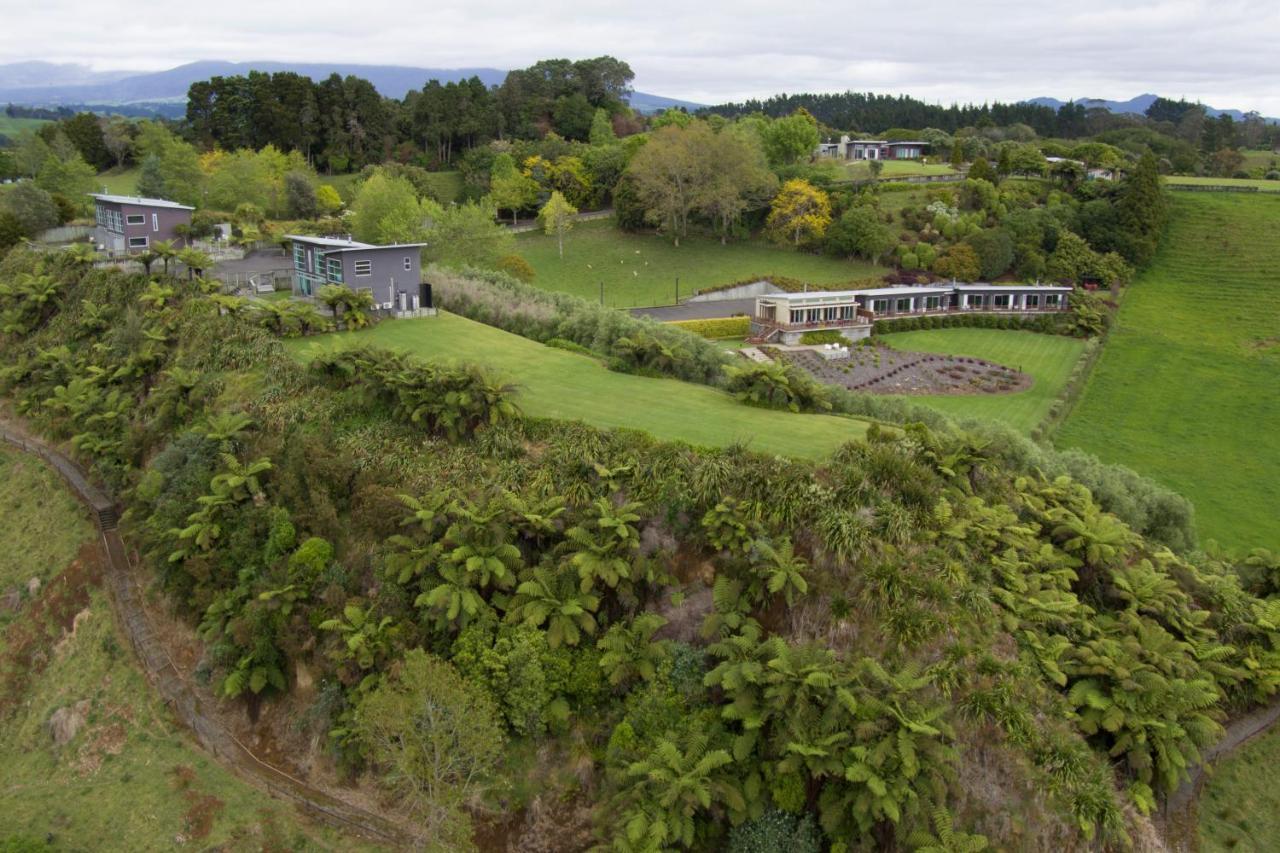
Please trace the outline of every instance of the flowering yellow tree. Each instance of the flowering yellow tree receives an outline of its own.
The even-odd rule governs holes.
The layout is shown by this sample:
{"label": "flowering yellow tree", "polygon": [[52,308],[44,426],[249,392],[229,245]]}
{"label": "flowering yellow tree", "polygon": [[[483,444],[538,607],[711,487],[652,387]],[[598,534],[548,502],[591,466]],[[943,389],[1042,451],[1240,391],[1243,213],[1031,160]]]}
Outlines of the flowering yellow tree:
{"label": "flowering yellow tree", "polygon": [[564,235],[572,228],[578,209],[571,205],[559,191],[555,191],[541,210],[539,216],[546,234],[556,236],[558,240],[560,258],[563,259],[563,245]]}
{"label": "flowering yellow tree", "polygon": [[786,182],[773,200],[766,224],[766,232],[778,242],[791,242],[797,246],[820,239],[825,233],[832,220],[830,202],[826,193],[802,179],[793,179]]}

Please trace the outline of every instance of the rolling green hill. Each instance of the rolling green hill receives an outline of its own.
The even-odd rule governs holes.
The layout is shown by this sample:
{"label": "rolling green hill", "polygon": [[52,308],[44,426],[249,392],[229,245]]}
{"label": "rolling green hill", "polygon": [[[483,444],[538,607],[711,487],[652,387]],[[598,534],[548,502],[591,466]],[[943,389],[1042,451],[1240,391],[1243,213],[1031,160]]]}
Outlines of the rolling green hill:
{"label": "rolling green hill", "polygon": [[1057,437],[1059,445],[1079,447],[1159,480],[1190,498],[1196,506],[1200,536],[1229,547],[1280,547],[1280,390],[1280,197],[1261,194],[1175,193],[1171,226],[1153,265],[1137,279],[1123,299],[1116,326],[1078,404]]}
{"label": "rolling green hill", "polygon": [[490,366],[518,386],[517,403],[526,414],[538,417],[579,420],[598,427],[624,427],[646,431],[660,439],[679,440],[698,445],[722,446],[745,440],[752,449],[798,457],[823,458],[846,441],[864,436],[868,422],[841,416],[799,414],[751,407],[716,389],[672,379],[647,378],[609,371],[597,359],[557,349],[445,312],[435,318],[386,321],[370,330],[288,341],[289,348],[301,358],[327,348],[366,344],[407,351],[426,358],[466,361]]}

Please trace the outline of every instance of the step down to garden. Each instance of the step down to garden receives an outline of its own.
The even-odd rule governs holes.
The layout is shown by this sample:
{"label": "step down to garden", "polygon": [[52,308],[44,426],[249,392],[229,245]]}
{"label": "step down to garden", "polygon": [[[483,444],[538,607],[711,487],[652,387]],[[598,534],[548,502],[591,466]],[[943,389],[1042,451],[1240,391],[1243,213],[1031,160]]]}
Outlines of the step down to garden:
{"label": "step down to garden", "polygon": [[100,530],[104,531],[114,529],[118,526],[118,513],[115,506],[97,510],[98,523]]}

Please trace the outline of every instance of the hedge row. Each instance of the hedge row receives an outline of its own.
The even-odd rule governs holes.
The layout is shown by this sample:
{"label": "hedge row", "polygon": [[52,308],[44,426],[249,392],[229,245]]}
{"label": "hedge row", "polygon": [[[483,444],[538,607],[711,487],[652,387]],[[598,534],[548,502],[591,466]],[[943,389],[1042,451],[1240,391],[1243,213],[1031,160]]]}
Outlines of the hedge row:
{"label": "hedge row", "polygon": [[749,333],[750,319],[744,316],[725,318],[673,321],[667,324],[709,339],[744,337]]}
{"label": "hedge row", "polygon": [[876,335],[898,332],[947,328],[970,327],[997,329],[1021,329],[1050,334],[1073,335],[1068,312],[1028,316],[973,313],[926,317],[915,317],[874,321],[872,333]]}

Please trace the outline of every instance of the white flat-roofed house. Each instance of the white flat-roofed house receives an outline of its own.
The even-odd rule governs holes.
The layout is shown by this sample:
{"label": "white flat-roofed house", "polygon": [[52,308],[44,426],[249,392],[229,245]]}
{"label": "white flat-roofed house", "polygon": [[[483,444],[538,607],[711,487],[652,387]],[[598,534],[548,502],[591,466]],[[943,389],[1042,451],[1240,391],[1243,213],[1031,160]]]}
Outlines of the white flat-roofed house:
{"label": "white flat-roofed house", "polygon": [[751,337],[756,340],[796,345],[805,332],[833,330],[852,341],[869,337],[874,320],[908,316],[923,316],[978,312],[1026,314],[1067,310],[1070,287],[1028,284],[1014,285],[940,283],[920,286],[899,286],[840,291],[818,291],[802,293],[781,293],[758,297],[751,323]]}

